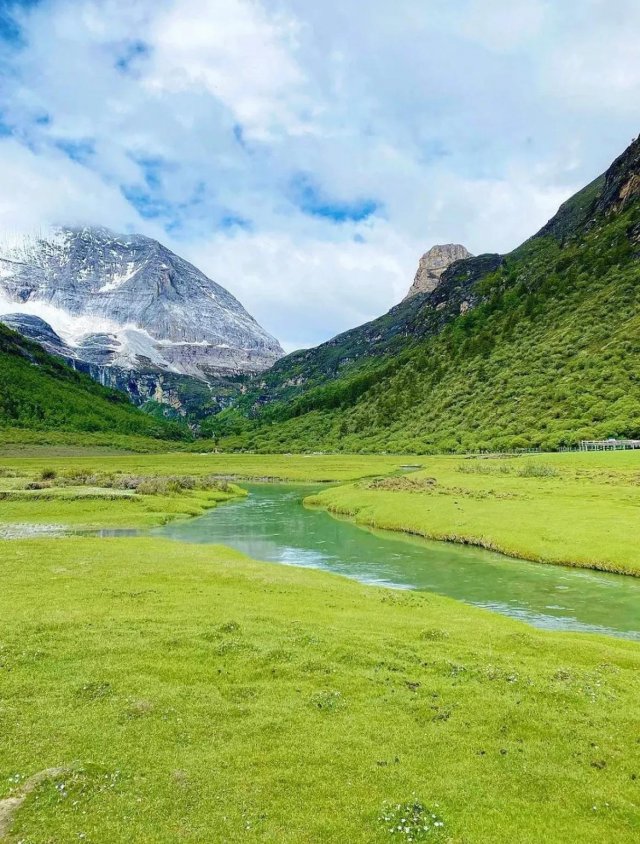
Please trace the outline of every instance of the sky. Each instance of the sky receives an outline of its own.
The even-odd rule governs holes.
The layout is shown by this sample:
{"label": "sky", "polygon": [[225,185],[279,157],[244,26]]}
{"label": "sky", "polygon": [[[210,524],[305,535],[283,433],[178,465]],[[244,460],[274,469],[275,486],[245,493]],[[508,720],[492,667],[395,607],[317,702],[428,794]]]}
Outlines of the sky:
{"label": "sky", "polygon": [[511,250],[543,225],[565,199],[604,170],[640,129],[640,2],[631,0],[277,0],[0,0],[0,239],[41,231],[52,225],[100,225],[157,238],[226,287],[287,350],[314,345],[385,312],[407,293],[421,254],[436,243],[460,242],[474,253]]}

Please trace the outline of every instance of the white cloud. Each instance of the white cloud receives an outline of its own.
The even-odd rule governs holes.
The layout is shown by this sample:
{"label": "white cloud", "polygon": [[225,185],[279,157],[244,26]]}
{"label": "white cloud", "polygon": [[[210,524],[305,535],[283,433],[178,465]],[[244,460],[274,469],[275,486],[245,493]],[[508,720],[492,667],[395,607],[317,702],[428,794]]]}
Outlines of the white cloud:
{"label": "white cloud", "polygon": [[[572,107],[598,114],[606,111],[626,115],[637,123],[640,94],[640,5],[634,0],[618,0],[614,3],[602,0],[585,0],[582,12],[572,23],[572,36],[560,49],[554,50],[546,72],[547,91],[565,99]],[[564,23],[569,24],[565,16]]]}
{"label": "white cloud", "polygon": [[498,52],[507,52],[516,50],[529,43],[540,33],[550,9],[550,4],[545,0],[511,0],[507,3],[502,0],[472,0],[462,23],[462,31],[470,40],[477,41],[489,49]]}
{"label": "white cloud", "polygon": [[[96,223],[123,230],[131,227],[162,240],[230,289],[260,322],[289,348],[317,342],[386,310],[408,290],[420,254],[436,242],[461,242],[474,252],[508,251],[539,228],[566,197],[605,168],[637,131],[637,104],[640,100],[639,7],[635,0],[568,0],[558,5],[545,0],[429,0],[371,0],[366,5],[338,0],[47,0],[22,15],[24,49],[5,49],[1,119],[14,133],[0,138],[0,229],[5,233],[57,223]],[[369,220],[333,222],[329,214],[371,200],[379,208]],[[315,215],[303,212],[294,187],[304,178],[317,191]]]}
{"label": "white cloud", "polygon": [[326,325],[332,325],[331,335],[367,321],[372,315],[382,313],[401,298],[408,288],[407,271],[417,260],[414,244],[398,235],[389,225],[382,223],[367,233],[364,243],[349,237],[323,240],[308,234],[271,231],[256,234],[241,232],[233,236],[220,236],[190,250],[188,257],[244,302],[251,301],[253,314],[281,338],[287,351],[328,339]]}
{"label": "white cloud", "polygon": [[243,0],[184,0],[162,11],[154,20],[147,34],[153,47],[152,63],[144,81],[150,88],[175,93],[193,88],[203,89],[226,105],[237,120],[254,137],[267,139],[273,130],[302,131],[305,122],[301,115],[312,103],[302,94],[305,78],[295,59],[297,25],[295,20],[279,15],[269,16],[259,4]]}
{"label": "white cloud", "polygon": [[98,174],[70,160],[60,153],[40,155],[11,138],[3,138],[0,142],[0,238],[6,238],[20,232],[31,232],[61,223],[72,225],[82,224],[89,220],[98,220],[102,225],[118,227],[138,227],[144,223],[138,214],[124,198],[116,186],[105,183]]}

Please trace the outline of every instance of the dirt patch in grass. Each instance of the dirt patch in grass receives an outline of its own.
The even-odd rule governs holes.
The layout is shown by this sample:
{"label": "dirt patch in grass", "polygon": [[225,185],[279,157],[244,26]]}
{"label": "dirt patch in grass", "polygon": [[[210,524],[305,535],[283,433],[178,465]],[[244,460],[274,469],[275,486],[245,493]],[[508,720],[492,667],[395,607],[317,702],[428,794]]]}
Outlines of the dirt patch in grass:
{"label": "dirt patch in grass", "polygon": [[61,776],[67,772],[67,768],[59,767],[57,768],[47,768],[33,775],[23,783],[19,790],[14,794],[0,801],[0,841],[8,834],[15,815],[30,794],[41,784],[46,780]]}

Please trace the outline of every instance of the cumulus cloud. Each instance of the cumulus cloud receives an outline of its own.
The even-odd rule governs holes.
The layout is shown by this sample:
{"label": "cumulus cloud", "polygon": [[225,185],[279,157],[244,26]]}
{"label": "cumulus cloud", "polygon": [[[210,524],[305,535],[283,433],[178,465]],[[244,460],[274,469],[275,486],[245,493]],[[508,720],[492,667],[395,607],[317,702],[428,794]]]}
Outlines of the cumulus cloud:
{"label": "cumulus cloud", "polygon": [[462,241],[472,252],[509,251],[543,224],[565,198],[604,169],[637,131],[635,110],[640,94],[640,12],[634,0],[605,4],[604,0],[487,0],[371,1],[365,7],[349,0],[63,0],[43,0],[13,7],[17,19],[0,43],[4,84],[0,97],[0,237],[57,223],[99,224],[158,237],[228,288],[288,349],[316,343],[385,311],[406,293],[420,255],[435,242]]}
{"label": "cumulus cloud", "polygon": [[100,223],[107,226],[135,228],[144,223],[137,212],[125,199],[116,186],[108,184],[95,172],[74,162],[61,153],[39,154],[12,138],[7,137],[0,140],[0,240],[50,227],[57,224],[81,225],[99,215]]}
{"label": "cumulus cloud", "polygon": [[297,132],[305,130],[304,112],[313,110],[313,102],[304,95],[305,77],[295,58],[297,25],[296,21],[281,14],[271,16],[259,5],[248,0],[184,0],[160,11],[146,34],[152,47],[151,62],[143,82],[148,88],[177,93],[199,88],[224,104],[242,126],[245,134],[267,141],[273,131]]}

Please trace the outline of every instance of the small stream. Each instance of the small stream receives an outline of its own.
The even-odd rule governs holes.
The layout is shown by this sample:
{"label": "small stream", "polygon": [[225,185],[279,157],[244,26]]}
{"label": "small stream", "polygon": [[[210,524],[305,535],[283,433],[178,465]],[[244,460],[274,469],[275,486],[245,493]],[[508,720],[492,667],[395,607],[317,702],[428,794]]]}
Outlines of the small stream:
{"label": "small stream", "polygon": [[194,519],[177,522],[153,530],[151,534],[185,542],[222,544],[235,548],[258,560],[325,570],[347,576],[369,584],[433,592],[518,619],[540,628],[594,632],[640,640],[640,578],[521,561],[473,547],[425,540],[397,533],[363,528],[348,520],[338,519],[323,511],[302,506],[303,498],[318,490],[317,486],[274,484],[242,484],[250,491],[248,498],[231,502]]}

